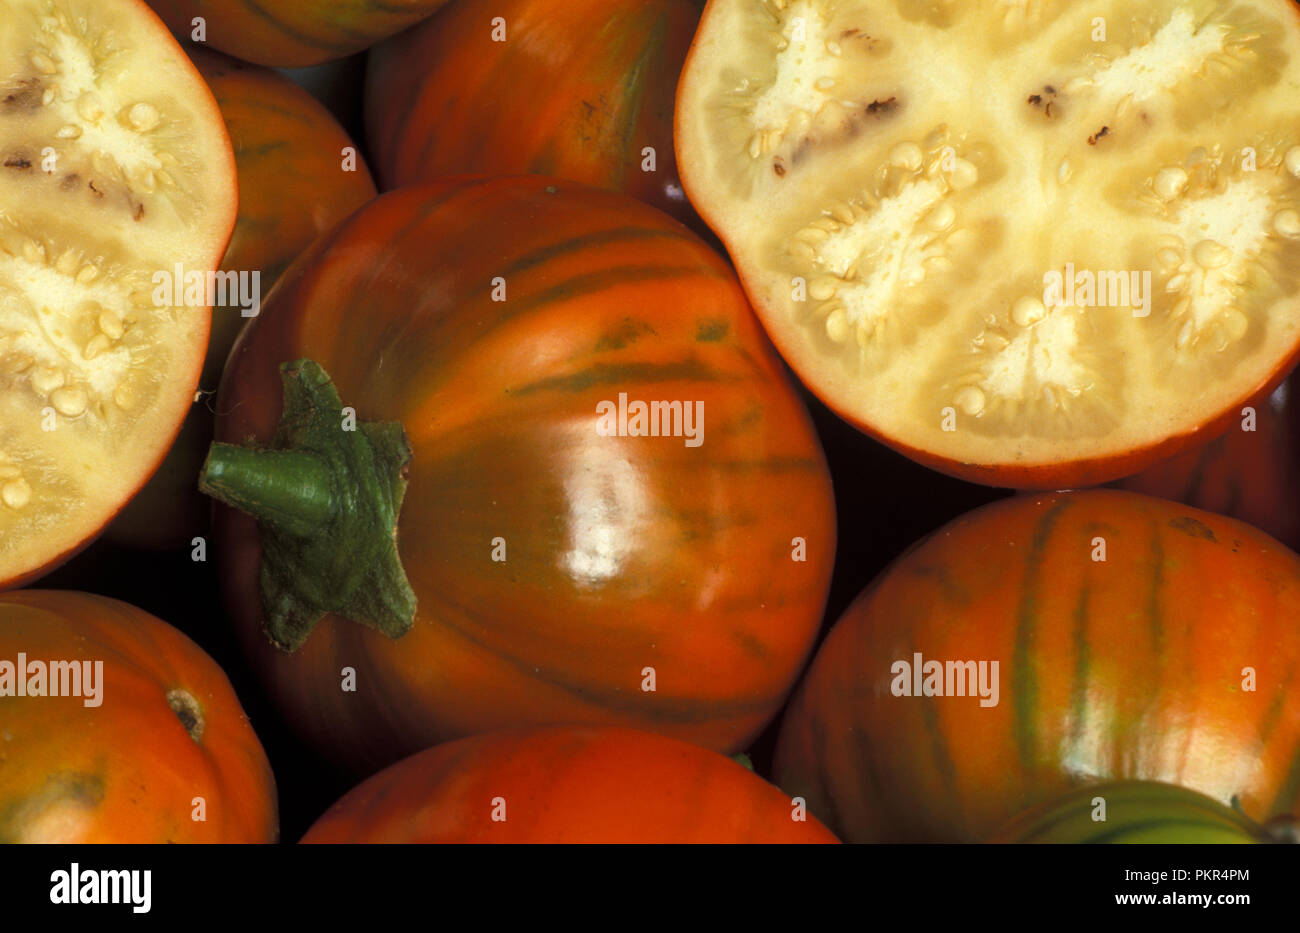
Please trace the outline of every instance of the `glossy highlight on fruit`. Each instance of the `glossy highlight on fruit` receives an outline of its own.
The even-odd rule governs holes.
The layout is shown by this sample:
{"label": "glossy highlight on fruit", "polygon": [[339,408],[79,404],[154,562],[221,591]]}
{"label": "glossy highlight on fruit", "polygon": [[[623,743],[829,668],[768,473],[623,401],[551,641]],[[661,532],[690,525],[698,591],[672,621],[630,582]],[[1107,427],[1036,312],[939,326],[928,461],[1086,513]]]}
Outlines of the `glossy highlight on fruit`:
{"label": "glossy highlight on fruit", "polygon": [[[133,606],[105,597],[75,592],[20,590],[0,595],[0,842],[125,843],[272,843],[278,835],[275,783],[266,757],[224,673],[200,648],[179,631]],[[15,678],[22,677],[26,686],[19,691]]]}
{"label": "glossy highlight on fruit", "polygon": [[[1293,688],[1300,663],[1300,558],[1273,539],[1240,522],[1173,503],[1115,490],[1015,496],[960,517],[904,553],[845,612],[819,649],[785,716],[773,776],[785,791],[807,797],[810,809],[845,841],[979,841],[1011,817],[1082,782],[1130,779],[1175,783],[1200,792],[1258,821],[1295,811],[1300,800],[1300,694]],[[982,667],[995,690],[978,697],[972,680]],[[926,662],[941,664],[942,682],[925,685]]]}
{"label": "glossy highlight on fruit", "polygon": [[190,294],[186,283],[215,269],[230,237],[236,214],[236,174],[230,143],[212,93],[149,8],[133,0],[0,0],[0,276],[0,589],[33,579],[89,542],[149,477],[172,442],[192,401],[209,335],[210,311],[202,287]]}
{"label": "glossy highlight on fruit", "polygon": [[805,817],[785,794],[734,761],[709,750],[652,734],[614,727],[555,727],[532,730],[514,730],[464,739],[424,751],[381,772],[346,795],[314,824],[302,843],[833,843],[837,839],[812,817]]}
{"label": "glossy highlight on fruit", "polygon": [[1300,7],[1289,0],[1107,0],[1096,2],[867,3],[861,0],[713,0],[706,9],[679,87],[676,126],[678,163],[689,199],[726,245],[772,340],[805,384],[844,419],[928,466],[978,483],[1023,488],[1060,488],[1102,483],[1130,474],[1226,428],[1245,401],[1276,386],[1297,360],[1300,323]]}
{"label": "glossy highlight on fruit", "polygon": [[240,196],[239,215],[220,270],[240,274],[241,294],[213,307],[211,338],[199,386],[200,393],[163,465],[107,531],[113,541],[137,547],[188,547],[195,535],[206,534],[211,503],[197,491],[197,478],[214,430],[215,396],[225,362],[239,332],[257,312],[281,273],[317,236],[329,230],[376,195],[374,183],[356,145],[329,112],[308,93],[278,73],[193,46],[187,51],[214,94],[234,147]]}
{"label": "glossy highlight on fruit", "polygon": [[462,173],[550,175],[621,191],[688,221],[695,217],[682,191],[673,153],[673,109],[677,82],[700,14],[690,0],[459,0],[430,19],[375,48],[369,57],[366,93],[367,133],[379,176],[387,189]]}
{"label": "glossy highlight on fruit", "polygon": [[[836,541],[830,477],[809,419],[724,261],[678,222],[627,197],[570,182],[523,176],[452,179],[382,195],[316,244],[283,277],[267,307],[235,344],[218,399],[217,439],[204,474],[205,488],[263,521],[222,508],[216,512],[222,580],[248,656],[289,721],[326,754],[372,770],[443,740],[502,728],[563,722],[612,723],[655,731],[727,752],[741,749],[775,715],[810,652],[823,611]],[[631,403],[665,403],[658,437],[632,428]],[[356,672],[355,692],[339,690],[345,668]],[[336,474],[339,465],[367,463],[367,471]],[[605,410],[629,411],[624,431]],[[362,491],[343,501],[330,488]],[[356,430],[340,431],[351,410]]]}

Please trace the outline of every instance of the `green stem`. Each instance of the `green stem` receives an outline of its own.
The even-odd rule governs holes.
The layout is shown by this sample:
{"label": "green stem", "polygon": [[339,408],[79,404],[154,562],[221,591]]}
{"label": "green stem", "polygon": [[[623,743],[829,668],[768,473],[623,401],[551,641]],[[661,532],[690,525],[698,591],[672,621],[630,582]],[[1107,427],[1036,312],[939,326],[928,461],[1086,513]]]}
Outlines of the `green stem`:
{"label": "green stem", "polygon": [[338,394],[324,369],[308,359],[281,365],[284,393],[283,416],[270,447],[249,448],[223,443],[213,443],[199,480],[199,490],[257,519],[262,550],[260,585],[267,634],[275,644],[291,652],[303,643],[322,616],[332,613],[378,630],[395,639],[411,629],[417,604],[396,549],[397,526],[411,453],[404,431],[398,423],[355,423],[354,417],[346,417]]}
{"label": "green stem", "polygon": [[337,509],[327,465],[314,454],[291,450],[256,450],[218,442],[212,444],[202,472],[200,488],[204,493],[286,531],[301,536],[309,535],[326,525]]}

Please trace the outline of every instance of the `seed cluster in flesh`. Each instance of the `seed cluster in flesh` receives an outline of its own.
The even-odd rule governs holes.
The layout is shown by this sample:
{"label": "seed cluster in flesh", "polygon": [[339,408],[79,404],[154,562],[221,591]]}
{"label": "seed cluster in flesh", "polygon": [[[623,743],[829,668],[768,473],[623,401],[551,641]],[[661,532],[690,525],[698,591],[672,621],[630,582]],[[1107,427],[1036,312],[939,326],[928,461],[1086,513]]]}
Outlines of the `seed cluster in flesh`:
{"label": "seed cluster in flesh", "polygon": [[[93,398],[100,417],[104,399],[128,409],[134,393],[129,380],[130,348],[121,341],[149,297],[143,287],[128,293],[124,281],[129,275],[101,277],[102,255],[86,255],[76,240],[64,246],[44,239],[38,225],[6,213],[0,232],[0,279],[7,293],[0,314],[0,365],[12,386],[23,378],[42,408],[48,403],[64,419],[86,415]],[[14,138],[4,146],[2,169],[20,176],[19,185],[46,187],[51,198],[111,199],[132,217],[143,216],[146,207],[135,188],[150,194],[160,180],[175,183],[162,166],[176,157],[158,151],[147,136],[161,121],[156,107],[145,101],[130,103],[109,115],[96,86],[103,76],[103,52],[56,7],[51,7],[27,57],[28,72],[9,82],[11,90],[0,98],[0,107],[27,124],[28,139]]]}
{"label": "seed cluster in flesh", "polygon": [[1300,339],[1300,192],[1300,15],[1283,0],[1133,0],[981,3],[833,0],[716,0],[706,16],[678,96],[679,150],[689,193],[727,245],[771,335],[800,375],[841,413],[906,447],[964,463],[1041,463],[1100,458],[1154,445],[1212,419],[1273,376]]}
{"label": "seed cluster in flesh", "polygon": [[160,298],[158,272],[175,279],[175,269],[203,274],[214,265],[234,223],[229,144],[210,96],[180,51],[147,12],[130,3],[78,0],[0,0],[0,279],[0,581],[24,560],[23,547],[39,534],[56,547],[61,527],[72,544],[101,520],[94,515],[142,480],[193,390],[184,384],[194,362],[201,356],[210,318],[207,306],[190,307],[179,287]]}
{"label": "seed cluster in flesh", "polygon": [[946,126],[931,132],[922,145],[908,139],[893,146],[875,173],[871,189],[832,203],[816,218],[795,233],[787,249],[797,268],[811,273],[808,289],[813,316],[822,320],[827,337],[836,344],[856,343],[865,352],[889,329],[902,330],[901,337],[915,337],[912,325],[920,311],[907,307],[910,290],[935,272],[952,274],[955,257],[967,253],[977,237],[973,229],[958,227],[956,210],[949,195],[975,185],[980,170],[949,143]]}

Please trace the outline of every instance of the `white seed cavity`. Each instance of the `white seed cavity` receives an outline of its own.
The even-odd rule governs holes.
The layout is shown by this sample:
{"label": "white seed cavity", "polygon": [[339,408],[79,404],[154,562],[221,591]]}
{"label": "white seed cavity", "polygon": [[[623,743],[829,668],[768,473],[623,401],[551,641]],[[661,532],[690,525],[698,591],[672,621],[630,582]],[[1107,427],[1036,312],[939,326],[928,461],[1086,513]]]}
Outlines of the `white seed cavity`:
{"label": "white seed cavity", "polygon": [[735,106],[745,115],[749,134],[747,152],[755,160],[789,143],[820,136],[824,130],[832,137],[845,133],[871,101],[850,99],[857,89],[847,68],[860,67],[861,48],[848,48],[852,35],[871,44],[866,35],[850,31],[841,32],[832,25],[833,11],[827,3],[804,0],[792,2],[756,2],[770,17],[770,37],[775,53],[775,72],[764,82],[743,79],[734,86]]}
{"label": "white seed cavity", "polygon": [[61,127],[55,134],[56,138],[63,139],[79,139],[83,133],[81,128],[73,124],[68,124]]}
{"label": "white seed cavity", "polygon": [[[886,333],[907,333],[911,289],[934,277],[944,276],[954,271],[953,252],[968,249],[973,235],[957,226],[958,212],[947,199],[956,187],[941,167],[947,136],[936,131],[926,136],[928,151],[912,140],[899,143],[891,149],[874,172],[874,187],[848,200],[832,200],[787,241],[787,254],[805,268],[809,296],[815,302],[813,319],[833,342],[847,344],[855,335],[858,346],[867,350]],[[974,165],[959,157],[953,173],[958,184],[978,175]]]}
{"label": "white seed cavity", "polygon": [[1170,91],[1203,73],[1207,67],[1228,66],[1223,56],[1240,53],[1228,45],[1230,27],[1217,23],[1198,23],[1196,12],[1184,6],[1173,11],[1169,19],[1148,41],[1105,63],[1092,74],[1073,79],[1066,86],[1067,93],[1076,94],[1086,89],[1121,115],[1132,107]]}
{"label": "white seed cavity", "polygon": [[0,498],[7,507],[16,510],[25,507],[30,501],[32,493],[30,485],[20,477],[4,483],[0,490]]}
{"label": "white seed cavity", "polygon": [[1062,185],[1067,184],[1073,175],[1073,166],[1069,159],[1065,158],[1060,163],[1057,174],[1058,183]]}
{"label": "white seed cavity", "polygon": [[992,323],[973,340],[972,347],[981,359],[976,370],[962,379],[966,387],[973,386],[985,394],[984,410],[1009,415],[1022,405],[1044,399],[1053,409],[1063,409],[1068,401],[1078,397],[1096,383],[1096,375],[1083,347],[1083,338],[1078,330],[1081,319],[1078,308],[1047,308],[1034,296],[1025,296],[1015,302],[1007,326],[1016,328],[1010,337],[1004,328]]}

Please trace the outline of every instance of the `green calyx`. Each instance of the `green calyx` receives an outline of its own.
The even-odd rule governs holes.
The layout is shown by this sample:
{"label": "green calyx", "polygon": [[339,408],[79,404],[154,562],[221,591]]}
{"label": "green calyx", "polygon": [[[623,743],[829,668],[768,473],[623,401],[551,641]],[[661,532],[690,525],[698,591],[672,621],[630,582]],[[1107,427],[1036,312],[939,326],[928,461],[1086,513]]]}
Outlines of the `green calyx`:
{"label": "green calyx", "polygon": [[260,587],[267,632],[277,646],[290,652],[301,646],[322,616],[330,612],[397,638],[408,632],[414,621],[416,599],[400,560],[396,545],[397,523],[406,487],[411,448],[400,423],[359,423],[345,411],[336,389],[322,367],[309,359],[282,364],[283,412],[277,432],[268,448],[252,448],[217,442],[212,444],[199,479],[200,491],[257,519],[262,551]]}

